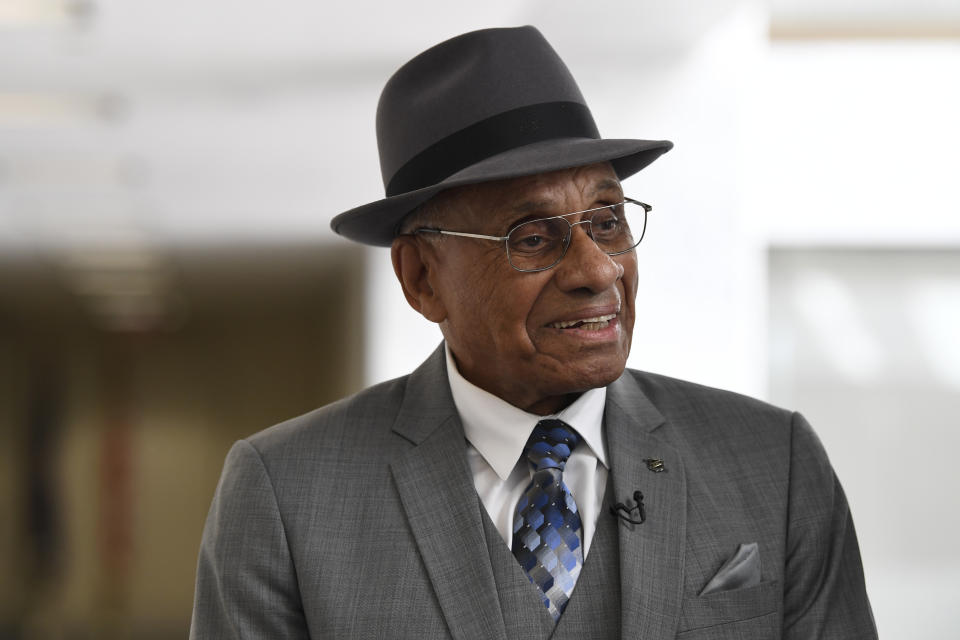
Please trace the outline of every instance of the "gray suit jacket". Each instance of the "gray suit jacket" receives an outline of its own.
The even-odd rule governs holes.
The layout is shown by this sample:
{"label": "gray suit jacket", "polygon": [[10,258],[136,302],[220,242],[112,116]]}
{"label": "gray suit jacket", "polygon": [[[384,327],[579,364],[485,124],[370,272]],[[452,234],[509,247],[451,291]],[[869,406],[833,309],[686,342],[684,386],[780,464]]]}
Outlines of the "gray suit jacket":
{"label": "gray suit jacket", "polygon": [[[238,442],[229,452],[206,525],[200,552],[191,638],[507,638],[484,535],[480,504],[466,463],[464,434],[449,391],[442,347],[410,376],[387,382]],[[605,427],[615,501],[629,501],[635,489],[644,493],[647,521],[640,525],[618,524],[622,636],[648,639],[685,638],[876,638],[876,633],[865,590],[858,547],[846,500],[820,443],[804,418],[748,398],[630,369],[608,388]],[[755,543],[760,554],[749,565],[761,574],[738,589],[739,577],[724,585],[727,560],[748,543]],[[665,471],[655,473],[646,460],[662,460]]]}

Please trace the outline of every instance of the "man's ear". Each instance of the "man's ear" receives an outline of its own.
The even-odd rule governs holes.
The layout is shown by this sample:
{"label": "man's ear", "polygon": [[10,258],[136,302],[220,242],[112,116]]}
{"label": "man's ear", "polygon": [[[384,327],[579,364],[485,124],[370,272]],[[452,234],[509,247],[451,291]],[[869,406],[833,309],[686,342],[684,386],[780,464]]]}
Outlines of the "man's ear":
{"label": "man's ear", "polygon": [[433,322],[439,323],[446,319],[446,309],[434,284],[436,273],[436,255],[429,243],[411,235],[401,235],[394,239],[391,249],[391,256],[394,270],[407,300],[411,307]]}

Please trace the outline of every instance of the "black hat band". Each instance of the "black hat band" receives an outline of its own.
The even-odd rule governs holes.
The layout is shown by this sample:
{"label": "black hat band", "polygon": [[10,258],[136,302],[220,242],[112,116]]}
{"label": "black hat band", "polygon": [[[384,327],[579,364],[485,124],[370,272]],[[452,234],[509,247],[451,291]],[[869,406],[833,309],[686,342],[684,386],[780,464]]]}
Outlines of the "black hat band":
{"label": "black hat band", "polygon": [[434,185],[463,169],[499,153],[537,142],[559,138],[586,138],[599,139],[599,132],[587,107],[577,102],[548,102],[516,108],[479,121],[440,140],[417,154],[397,170],[386,187],[386,195],[390,197]]}

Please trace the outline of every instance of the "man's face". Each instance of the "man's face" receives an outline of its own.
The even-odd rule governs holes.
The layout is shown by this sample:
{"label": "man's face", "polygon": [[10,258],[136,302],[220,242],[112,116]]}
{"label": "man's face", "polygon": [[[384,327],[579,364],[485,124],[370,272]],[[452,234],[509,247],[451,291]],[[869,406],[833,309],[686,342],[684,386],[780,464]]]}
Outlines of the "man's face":
{"label": "man's face", "polygon": [[[637,261],[635,252],[610,257],[589,238],[586,225],[574,226],[571,242],[564,258],[553,268],[540,272],[518,272],[510,266],[502,242],[446,236],[419,239],[428,243],[429,282],[443,311],[437,319],[463,376],[476,385],[530,412],[545,414],[559,410],[582,391],[610,383],[622,374],[630,348],[637,286]],[[502,236],[522,220],[576,212],[624,200],[617,177],[608,163],[473,186],[442,194],[443,229]],[[570,326],[574,322],[599,318],[599,322]],[[572,216],[566,219],[575,223],[581,216]]]}

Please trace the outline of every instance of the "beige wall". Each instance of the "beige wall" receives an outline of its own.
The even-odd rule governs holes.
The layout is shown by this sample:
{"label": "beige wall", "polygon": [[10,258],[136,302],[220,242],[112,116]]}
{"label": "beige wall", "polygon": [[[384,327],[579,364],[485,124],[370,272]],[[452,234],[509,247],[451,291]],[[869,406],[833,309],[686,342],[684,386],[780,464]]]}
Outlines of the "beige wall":
{"label": "beige wall", "polygon": [[[199,538],[224,457],[234,440],[357,390],[363,377],[360,328],[362,263],[356,250],[307,250],[195,260],[189,255],[178,260],[179,291],[186,301],[187,315],[176,330],[133,334],[110,333],[96,328],[68,296],[47,309],[17,297],[0,282],[0,316],[4,329],[0,342],[0,509],[14,517],[0,518],[0,629],[33,637],[184,637],[188,628]],[[54,458],[58,531],[63,562],[49,579],[38,575],[29,555],[33,545],[25,518],[27,398],[42,352],[49,353],[64,383],[60,427],[46,452]],[[123,443],[120,455],[105,452],[110,440]],[[111,543],[107,539],[110,531],[129,534]]]}

